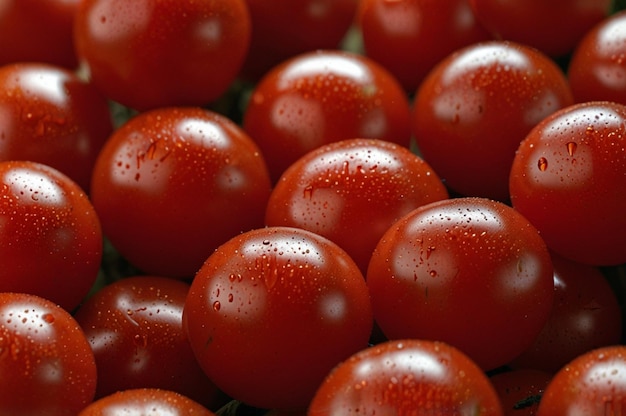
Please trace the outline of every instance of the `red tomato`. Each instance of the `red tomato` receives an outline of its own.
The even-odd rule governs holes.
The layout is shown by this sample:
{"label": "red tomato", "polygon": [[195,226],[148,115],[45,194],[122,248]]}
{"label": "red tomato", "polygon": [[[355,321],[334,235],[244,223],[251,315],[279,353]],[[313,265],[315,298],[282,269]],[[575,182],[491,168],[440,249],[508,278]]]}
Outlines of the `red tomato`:
{"label": "red tomato", "polygon": [[159,109],[145,112],[128,121],[113,134],[98,157],[94,172],[91,197],[103,225],[104,233],[119,252],[134,265],[148,274],[176,277],[192,277],[213,250],[235,234],[262,226],[264,221],[264,208],[269,197],[271,186],[266,166],[255,143],[231,120],[210,111],[193,107]]}
{"label": "red tomato", "polygon": [[337,366],[326,378],[319,388],[309,408],[308,416],[337,416],[350,414],[369,415],[461,415],[478,414],[486,416],[503,414],[497,395],[488,378],[474,362],[459,350],[444,343],[411,339],[385,342],[359,352]]}
{"label": "red tomato", "polygon": [[75,19],[74,35],[77,53],[81,61],[87,66],[93,82],[111,99],[136,110],[175,105],[204,105],[216,99],[228,88],[240,69],[249,47],[251,25],[245,0],[212,0],[190,1],[166,0],[86,0],[80,2]]}
{"label": "red tomato", "polygon": [[70,71],[47,64],[29,63],[0,66],[0,137],[2,141],[0,148],[0,160],[29,160],[45,164],[55,168],[67,175],[80,185],[84,190],[88,191],[94,163],[98,153],[106,140],[113,131],[113,125],[108,103],[93,85],[83,81]]}
{"label": "red tomato", "polygon": [[80,0],[3,0],[0,5],[0,60],[0,66],[10,63],[21,62],[44,62],[72,69],[78,65],[73,42],[73,22]]}
{"label": "red tomato", "polygon": [[555,372],[574,358],[590,350],[609,345],[618,344],[622,338],[622,314],[619,302],[612,288],[600,269],[567,260],[557,255],[552,255],[554,272],[555,300],[551,314],[546,324],[532,346],[514,360],[508,365],[518,368],[533,368],[551,372]]}
{"label": "red tomato", "polygon": [[560,370],[548,385],[539,405],[537,416],[602,415],[622,415],[626,406],[626,384],[624,380],[626,369],[626,346],[620,345],[600,348],[586,353],[578,357]]}
{"label": "red tomato", "polygon": [[40,415],[73,416],[92,401],[96,387],[96,366],[91,349],[80,327],[68,312],[49,300],[33,295],[18,293],[0,292],[0,415]]}
{"label": "red tomato", "polygon": [[301,409],[306,407],[320,383],[335,365],[366,346],[372,329],[372,312],[366,285],[362,274],[346,252],[326,238],[302,229],[283,227],[268,227],[251,231],[232,238],[213,253],[195,276],[184,309],[183,320],[195,355],[210,379],[228,395],[252,406],[270,409]]}
{"label": "red tomato", "polygon": [[213,416],[215,414],[196,402],[178,393],[166,390],[145,388],[146,389],[131,389],[117,392],[96,401],[84,408],[77,416],[109,416],[127,414],[127,415],[148,416]]}
{"label": "red tomato", "polygon": [[519,369],[521,370],[505,371],[489,377],[501,401],[504,413],[504,416],[535,416],[538,408],[541,397],[552,378],[552,374],[549,372],[531,369]]}
{"label": "red tomato", "polygon": [[612,16],[601,22],[588,32],[575,49],[568,67],[569,80],[574,97],[577,102],[604,100],[626,104],[626,10]]}
{"label": "red tomato", "polygon": [[443,8],[440,0],[362,0],[357,15],[357,23],[361,31],[364,50],[368,56],[381,64],[396,76],[407,92],[414,93],[429,71],[441,60],[456,50],[474,43],[491,39],[491,35],[476,21],[468,0],[447,0]]}
{"label": "red tomato", "polygon": [[76,183],[58,171],[45,165],[27,161],[0,161],[0,259],[1,269],[0,292],[21,292],[34,294],[53,301],[69,311],[73,310],[87,294],[97,277],[102,255],[102,233],[97,215],[87,196]]}
{"label": "red tomato", "polygon": [[626,106],[608,102],[590,102],[565,108],[542,121],[529,134],[519,147],[511,170],[510,191],[513,206],[533,223],[551,249],[562,256],[581,263],[596,265],[614,265],[626,263],[626,193]]}
{"label": "red tomato", "polygon": [[150,276],[131,276],[104,286],[82,304],[75,313],[75,318],[81,326],[94,352],[98,370],[97,399],[121,390],[136,388],[157,388],[175,391],[203,404],[208,407],[216,409],[225,402],[222,395],[206,376],[195,359],[188,340],[182,328],[182,312],[189,287],[187,283],[169,278]]}
{"label": "red tomato", "polygon": [[509,0],[505,1],[497,0],[469,0],[478,19],[494,36],[504,39],[523,43],[536,48],[551,56],[559,57],[566,55],[572,51],[586,32],[608,15],[613,2],[612,0]]}
{"label": "red tomato", "polygon": [[392,224],[413,209],[430,202],[446,199],[449,194],[438,177],[424,161],[406,148],[389,142],[373,139],[351,139],[330,144],[312,151],[297,161],[284,173],[271,194],[266,211],[266,224],[272,226],[289,226],[302,228],[324,236],[341,246],[365,273],[372,253],[380,238]]}
{"label": "red tomato", "polygon": [[537,230],[515,210],[501,203],[481,198],[458,198],[431,203],[416,209],[394,224],[381,239],[375,250],[367,272],[367,284],[370,291],[375,320],[389,339],[408,338],[432,339],[446,342],[462,350],[484,369],[493,369],[507,363],[529,347],[547,320],[552,306],[553,298],[553,272],[549,253]]}
{"label": "red tomato", "polygon": [[244,114],[243,127],[260,147],[267,161],[272,178],[275,182],[289,166],[306,153],[322,145],[345,139],[360,138],[373,138],[382,139],[406,146],[410,145],[410,110],[408,98],[395,78],[381,66],[368,58],[351,53],[338,51],[317,51],[296,56],[271,70],[256,86]]}
{"label": "red tomato", "polygon": [[424,158],[453,190],[465,196],[476,196],[508,201],[509,194],[508,179],[515,151],[528,132],[541,120],[555,111],[573,103],[571,91],[563,73],[550,58],[527,46],[508,42],[491,41],[472,45],[453,53],[437,65],[419,88],[415,99],[413,129],[418,146]]}

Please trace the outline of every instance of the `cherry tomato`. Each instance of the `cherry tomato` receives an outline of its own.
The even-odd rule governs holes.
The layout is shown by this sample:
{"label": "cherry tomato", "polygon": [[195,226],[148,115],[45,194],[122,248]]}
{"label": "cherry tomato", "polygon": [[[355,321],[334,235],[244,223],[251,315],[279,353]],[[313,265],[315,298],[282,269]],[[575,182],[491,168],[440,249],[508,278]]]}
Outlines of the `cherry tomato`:
{"label": "cherry tomato", "polygon": [[114,415],[161,416],[214,416],[214,413],[210,411],[198,403],[185,396],[175,392],[162,389],[145,388],[141,389],[132,389],[119,391],[108,396],[102,398],[92,403],[81,411],[77,416],[110,416]]}
{"label": "cherry tomato", "polygon": [[510,371],[500,372],[490,377],[490,380],[494,387],[502,404],[503,410],[505,416],[535,416],[542,396],[548,384],[552,378],[552,373],[544,371],[532,369],[520,369]]}
{"label": "cherry tomato", "polygon": [[550,58],[527,46],[508,42],[492,41],[472,45],[455,52],[437,65],[419,88],[415,99],[413,129],[417,144],[424,158],[452,189],[463,196],[476,196],[509,201],[508,178],[515,152],[519,144],[536,124],[551,113],[573,103],[571,92],[563,72]]}
{"label": "cherry tomato", "polygon": [[383,235],[373,254],[367,273],[367,284],[370,291],[375,320],[389,339],[408,338],[432,339],[446,342],[460,349],[487,371],[505,364],[527,349],[547,321],[553,302],[553,273],[550,255],[538,232],[524,217],[507,205],[483,198],[455,198],[428,204],[414,210],[398,221]]}
{"label": "cherry tomato", "polygon": [[486,416],[503,414],[497,395],[488,378],[472,360],[456,348],[441,342],[410,339],[384,342],[359,352],[337,366],[326,378],[319,388],[309,408],[308,416],[335,416],[351,414],[368,415],[414,414],[453,415],[478,414]]}
{"label": "cherry tomato", "polygon": [[624,381],[624,373],[626,369],[626,346],[619,345],[605,347],[588,352],[578,357],[560,370],[548,385],[539,405],[537,416],[595,415],[618,415],[623,414],[626,404],[626,385]]}
{"label": "cherry tomato", "polygon": [[204,105],[216,99],[227,90],[239,71],[248,50],[250,39],[250,20],[245,0],[212,0],[190,1],[166,0],[86,0],[80,2],[75,19],[74,38],[79,59],[88,68],[92,81],[111,99],[136,110],[144,110],[158,107],[178,105]]}
{"label": "cherry tomato", "polygon": [[207,407],[216,409],[225,402],[222,395],[206,376],[195,359],[188,340],[182,328],[182,312],[189,287],[187,283],[170,278],[151,276],[130,276],[104,286],[78,308],[74,316],[82,328],[94,352],[98,370],[97,399],[121,390],[136,388],[157,388],[175,391],[203,404]]}
{"label": "cherry tomato", "polygon": [[398,82],[388,71],[370,59],[353,53],[326,50],[302,54],[292,58],[271,70],[256,86],[244,114],[243,127],[258,144],[267,161],[274,183],[289,166],[306,153],[320,146],[344,139],[361,138],[374,138],[386,140],[409,147],[411,136],[409,100]]}
{"label": "cherry tomato", "polygon": [[20,62],[39,62],[57,65],[73,70],[78,65],[73,40],[73,22],[80,0],[3,0],[0,7],[0,66],[11,63]]}
{"label": "cherry tomato", "polygon": [[622,11],[602,21],[586,34],[574,51],[568,69],[568,77],[574,97],[577,102],[582,102],[602,100],[618,102],[626,105],[626,11]]}
{"label": "cherry tomato", "polygon": [[28,161],[0,161],[0,259],[1,269],[0,292],[23,292],[37,295],[55,302],[69,311],[73,310],[87,294],[97,277],[102,255],[102,233],[97,215],[87,196],[76,183],[60,172],[48,166]]}
{"label": "cherry tomato", "polygon": [[476,21],[468,0],[447,0],[444,8],[438,0],[362,0],[360,4],[356,20],[362,34],[364,50],[368,56],[381,64],[395,75],[407,92],[414,93],[427,74],[437,63],[456,50],[474,43],[491,39],[491,35]]}
{"label": "cherry tomato", "polygon": [[333,367],[367,345],[373,322],[368,292],[363,275],[345,251],[328,239],[305,230],[287,227],[265,227],[236,236],[217,249],[207,260],[193,280],[183,313],[184,324],[196,357],[211,380],[228,395],[251,406],[269,409],[305,409],[316,389]]}
{"label": "cherry tomato", "polygon": [[55,168],[67,175],[80,185],[84,190],[88,191],[94,163],[100,149],[113,131],[113,125],[108,103],[94,86],[81,80],[78,76],[68,70],[47,64],[29,63],[19,63],[0,67],[0,137],[2,141],[0,148],[0,160],[29,160],[45,164]]}
{"label": "cherry tomato", "polygon": [[140,114],[120,127],[111,137],[98,157],[94,170],[91,197],[103,225],[104,233],[121,255],[145,273],[170,277],[192,277],[214,249],[237,233],[262,226],[264,221],[264,208],[269,197],[271,185],[266,165],[255,143],[231,120],[213,112],[195,107],[154,109]]}
{"label": "cherry tomato", "polygon": [[609,102],[592,102],[574,105],[561,110],[539,123],[529,134],[519,147],[512,166],[510,181],[511,200],[514,207],[526,217],[541,233],[548,246],[559,255],[581,263],[596,265],[614,265],[626,263],[626,196],[623,191],[626,187],[626,106]]}
{"label": "cherry tomato", "polygon": [[0,292],[0,415],[40,415],[73,416],[92,401],[96,387],[96,365],[92,351],[81,329],[73,317],[65,310],[51,301],[38,296],[21,293]]}
{"label": "cherry tomato", "polygon": [[505,1],[495,0],[469,0],[478,19],[494,36],[504,39],[523,43],[536,48],[551,56],[558,57],[566,55],[572,51],[586,32],[608,15],[612,4],[612,0],[509,0]]}
{"label": "cherry tomato", "polygon": [[329,144],[312,151],[298,160],[284,173],[271,194],[266,211],[266,225],[299,227],[327,237],[347,251],[365,274],[373,250],[385,231],[396,221],[413,209],[430,202],[448,198],[447,191],[440,179],[424,161],[404,147],[385,141],[373,139],[351,139]]}

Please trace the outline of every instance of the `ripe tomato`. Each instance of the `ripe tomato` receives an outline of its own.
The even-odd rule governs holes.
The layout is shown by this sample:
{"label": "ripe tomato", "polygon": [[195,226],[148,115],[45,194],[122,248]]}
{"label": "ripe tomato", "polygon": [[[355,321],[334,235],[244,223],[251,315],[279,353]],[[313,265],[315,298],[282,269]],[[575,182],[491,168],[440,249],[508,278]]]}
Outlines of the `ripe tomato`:
{"label": "ripe tomato", "polygon": [[204,105],[216,99],[227,89],[238,73],[248,50],[250,39],[250,20],[245,0],[207,0],[193,1],[161,0],[86,0],[80,2],[75,19],[74,41],[79,58],[87,67],[94,83],[111,99],[136,110],[175,105]]}
{"label": "ripe tomato", "polygon": [[83,329],[94,353],[98,371],[97,399],[121,390],[136,388],[157,388],[175,391],[203,404],[208,407],[217,409],[224,401],[222,395],[206,376],[195,359],[188,340],[182,328],[182,312],[189,287],[187,283],[170,278],[151,276],[130,276],[116,281],[103,287],[79,307],[74,316]]}
{"label": "ripe tomato", "polygon": [[312,151],[295,162],[282,176],[272,192],[266,209],[266,224],[272,226],[289,226],[302,228],[324,236],[343,247],[365,274],[373,250],[385,231],[396,221],[413,209],[430,202],[446,199],[449,194],[440,179],[422,159],[409,151],[406,147],[377,139],[351,139],[329,144]]}
{"label": "ripe tomato", "polygon": [[1,267],[0,292],[23,292],[37,295],[55,302],[69,311],[73,310],[87,294],[97,277],[102,255],[102,233],[97,215],[87,196],[76,183],[60,172],[48,166],[28,161],[0,161],[0,261]]}
{"label": "ripe tomato", "polygon": [[551,309],[554,295],[552,266],[549,253],[537,230],[515,210],[502,203],[480,198],[455,198],[428,204],[414,210],[398,221],[384,234],[375,250],[367,272],[367,284],[370,291],[375,320],[389,339],[414,338],[440,340],[459,348],[486,370],[504,365],[529,347],[547,320]]}
{"label": "ripe tomato", "polygon": [[175,392],[161,389],[154,389],[146,388],[144,389],[132,389],[119,391],[108,396],[102,398],[92,403],[81,411],[77,416],[99,416],[120,415],[124,414],[142,416],[216,416],[210,411],[201,405],[185,396]]}
{"label": "ripe tomato", "polygon": [[491,39],[491,35],[476,21],[468,0],[447,0],[444,8],[439,0],[362,0],[356,18],[362,37],[365,54],[381,64],[395,75],[407,92],[414,93],[429,71],[441,60],[456,50],[474,43]]}
{"label": "ripe tomato", "polygon": [[527,46],[508,42],[492,41],[472,45],[455,52],[437,65],[419,88],[415,99],[413,129],[417,144],[424,158],[452,189],[464,196],[476,196],[509,201],[508,179],[515,151],[528,132],[541,120],[555,111],[573,103],[571,91],[563,73],[550,58]]}
{"label": "ripe tomato", "polygon": [[57,65],[70,69],[76,68],[77,62],[73,40],[73,22],[80,0],[3,0],[0,5],[0,66],[17,62],[39,62]]}
{"label": "ripe tomato", "polygon": [[558,372],[548,385],[539,405],[537,416],[595,415],[622,415],[626,406],[626,383],[624,383],[624,374],[626,370],[626,346],[617,345],[605,347],[588,352],[576,358]]}
{"label": "ripe tomato", "polygon": [[577,262],[595,265],[614,265],[626,263],[626,195],[623,191],[626,187],[626,106],[609,102],[591,102],[574,105],[557,112],[537,125],[520,145],[512,166],[510,181],[510,193],[513,206],[526,217],[541,233],[548,246],[556,253]]}
{"label": "ripe tomato", "polygon": [[490,377],[490,380],[494,387],[502,404],[504,416],[535,416],[538,408],[541,397],[552,378],[552,373],[533,369],[521,369],[509,371],[500,372]]}
{"label": "ripe tomato", "polygon": [[622,11],[602,21],[586,34],[574,51],[568,69],[569,80],[574,97],[577,102],[581,102],[601,100],[612,101],[626,104],[626,11]]}
{"label": "ripe tomato", "polygon": [[264,221],[264,208],[269,197],[271,185],[266,165],[255,143],[231,120],[213,112],[196,107],[178,108],[169,107],[141,113],[116,130],[100,153],[94,169],[91,197],[103,225],[104,233],[119,252],[134,265],[146,273],[171,277],[192,277],[215,248],[237,233],[262,226]]}
{"label": "ripe tomato", "polygon": [[96,387],[96,365],[92,351],[80,327],[69,313],[51,301],[34,295],[19,293],[0,292],[0,415],[40,415],[73,416],[92,401]]}
{"label": "ripe tomato", "polygon": [[474,362],[459,350],[444,343],[421,340],[409,339],[385,342],[358,352],[337,366],[326,378],[319,388],[309,408],[308,416],[337,416],[350,414],[369,415],[407,415],[411,414],[430,415],[503,415],[502,410],[496,393],[488,378]]}
{"label": "ripe tomato", "polygon": [[347,253],[326,238],[305,230],[286,227],[265,227],[236,236],[217,249],[207,260],[194,278],[184,309],[183,320],[194,353],[209,378],[228,395],[252,406],[270,409],[301,409],[306,407],[325,376],[335,365],[367,345],[373,324],[370,301],[363,275]]}
{"label": "ripe tomato", "polygon": [[387,140],[408,147],[410,143],[410,109],[408,99],[399,83],[387,70],[368,58],[353,53],[326,50],[302,54],[292,58],[274,68],[256,85],[244,114],[243,127],[259,146],[267,160],[272,179],[276,181],[287,167],[309,151],[326,144],[345,139],[360,138],[374,138]]}
{"label": "ripe tomato", "polygon": [[58,169],[79,184],[84,190],[88,191],[94,163],[98,153],[106,140],[113,131],[113,124],[107,101],[94,86],[81,80],[78,76],[68,70],[47,64],[29,63],[18,63],[0,67],[0,137],[2,141],[0,148],[0,160],[29,160],[45,164]]}
{"label": "ripe tomato", "polygon": [[509,0],[505,1],[495,0],[469,0],[478,19],[493,35],[499,38],[523,43],[536,48],[551,56],[560,57],[570,53],[587,31],[607,16],[612,6],[612,0]]}

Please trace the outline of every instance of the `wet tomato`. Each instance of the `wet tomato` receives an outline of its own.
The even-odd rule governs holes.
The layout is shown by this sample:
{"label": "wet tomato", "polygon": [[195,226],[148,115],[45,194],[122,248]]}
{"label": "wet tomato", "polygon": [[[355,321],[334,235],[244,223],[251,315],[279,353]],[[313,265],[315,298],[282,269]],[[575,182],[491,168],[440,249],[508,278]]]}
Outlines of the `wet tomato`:
{"label": "wet tomato", "polygon": [[358,352],[337,366],[326,378],[320,386],[309,408],[308,416],[338,416],[350,414],[377,415],[407,414],[442,415],[465,415],[498,416],[503,414],[497,394],[486,375],[471,359],[457,349],[441,342],[411,339],[385,342]]}
{"label": "wet tomato", "polygon": [[398,221],[383,235],[373,254],[367,273],[367,284],[370,291],[375,320],[389,339],[419,338],[444,341],[460,349],[486,370],[502,366],[528,348],[547,320],[553,303],[553,273],[550,255],[538,232],[524,217],[507,205],[483,198],[455,198],[428,204],[414,210]]}
{"label": "wet tomato", "polygon": [[435,172],[419,157],[412,153],[405,147],[385,141],[374,139],[351,139],[329,144],[312,151],[295,162],[281,177],[272,192],[266,209],[266,224],[273,226],[289,226],[302,228],[327,237],[347,251],[365,274],[372,253],[381,236],[398,219],[412,210],[427,203],[448,198],[447,190]]}
{"label": "wet tomato", "polygon": [[75,182],[57,170],[42,164],[26,161],[0,161],[0,259],[1,269],[0,292],[23,292],[37,295],[55,302],[69,311],[73,310],[87,294],[97,277],[103,250],[102,234],[98,217],[88,197]]}
{"label": "wet tomato", "polygon": [[610,102],[590,102],[575,105],[561,110],[543,120],[530,132],[517,151],[510,175],[510,193],[513,206],[528,219],[541,233],[548,246],[559,255],[581,263],[596,265],[618,265],[626,262],[626,195],[623,191],[626,187],[626,106]]}
{"label": "wet tomato", "polygon": [[195,356],[211,380],[226,394],[251,406],[270,409],[305,409],[319,384],[335,365],[367,345],[373,324],[370,301],[363,275],[348,254],[328,239],[305,230],[287,227],[265,227],[236,236],[217,249],[207,260],[194,278],[184,309],[183,319]]}
{"label": "wet tomato", "polygon": [[144,112],[133,118],[115,131],[99,155],[94,170],[91,197],[102,223],[104,233],[121,255],[145,273],[173,277],[192,277],[213,250],[234,235],[264,225],[264,208],[270,193],[271,186],[266,166],[258,148],[245,132],[229,119],[211,111],[193,107],[171,107]]}
{"label": "wet tomato", "polygon": [[76,321],[68,312],[49,300],[33,295],[20,293],[0,292],[0,415],[41,415],[74,416],[92,401],[96,387],[96,366],[93,354],[84,334]]}
{"label": "wet tomato", "polygon": [[491,41],[468,46],[450,55],[438,64],[424,81],[417,92],[414,107],[413,129],[417,144],[423,157],[452,189],[463,196],[476,196],[509,201],[508,178],[515,152],[519,144],[536,124],[551,113],[573,103],[571,92],[563,71],[547,56],[528,46],[509,42]]}

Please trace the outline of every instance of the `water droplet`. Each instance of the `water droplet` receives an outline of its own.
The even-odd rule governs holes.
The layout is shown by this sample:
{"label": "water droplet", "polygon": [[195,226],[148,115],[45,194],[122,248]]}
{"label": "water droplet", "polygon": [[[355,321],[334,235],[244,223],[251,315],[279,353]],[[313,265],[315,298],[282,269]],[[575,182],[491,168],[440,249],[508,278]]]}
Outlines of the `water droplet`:
{"label": "water droplet", "polygon": [[270,240],[263,240],[262,244],[264,245],[268,245],[270,244]]}
{"label": "water droplet", "polygon": [[51,324],[55,321],[54,315],[50,313],[47,313],[42,315],[42,318],[46,323]]}
{"label": "water droplet", "polygon": [[573,156],[576,150],[577,146],[578,145],[574,142],[568,142],[566,145],[568,154],[571,156]]}
{"label": "water droplet", "polygon": [[539,158],[539,159],[537,164],[540,171],[544,171],[546,170],[548,166],[548,162],[546,158],[544,157]]}
{"label": "water droplet", "polygon": [[313,191],[314,189],[312,185],[309,185],[305,187],[303,191],[303,197],[306,198],[311,199],[313,194]]}
{"label": "water droplet", "polygon": [[437,275],[437,271],[433,270],[432,269],[429,273],[431,277],[436,277]]}
{"label": "water droplet", "polygon": [[228,295],[228,302],[231,302],[232,303],[234,299],[234,295],[232,293]]}
{"label": "water droplet", "polygon": [[221,303],[219,301],[215,301],[213,304],[213,307],[214,311],[219,311],[221,308]]}

